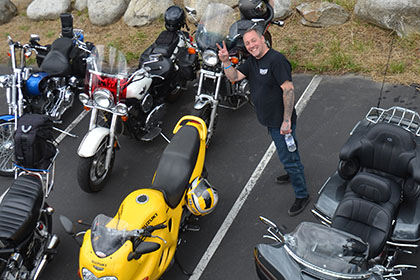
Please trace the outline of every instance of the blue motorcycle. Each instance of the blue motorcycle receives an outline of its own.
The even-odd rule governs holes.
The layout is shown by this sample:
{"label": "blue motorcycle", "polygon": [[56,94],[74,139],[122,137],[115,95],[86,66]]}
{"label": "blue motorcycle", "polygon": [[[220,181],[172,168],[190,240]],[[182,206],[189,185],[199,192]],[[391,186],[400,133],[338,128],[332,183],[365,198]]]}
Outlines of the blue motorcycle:
{"label": "blue motorcycle", "polygon": [[[16,128],[17,119],[25,113],[47,114],[55,123],[60,122],[62,116],[66,110],[72,106],[75,95],[84,90],[84,83],[86,64],[85,60],[90,54],[93,44],[89,42],[84,42],[83,30],[73,28],[73,19],[71,14],[61,14],[62,35],[50,45],[43,46],[39,44],[40,39],[38,35],[31,35],[29,43],[25,44],[15,41],[8,35],[9,52],[11,64],[11,73],[0,76],[0,87],[6,88],[6,99],[8,107],[8,114],[0,116],[0,175],[10,177],[13,173],[13,159],[14,155],[13,134]],[[27,66],[26,61],[35,52],[39,69]]]}

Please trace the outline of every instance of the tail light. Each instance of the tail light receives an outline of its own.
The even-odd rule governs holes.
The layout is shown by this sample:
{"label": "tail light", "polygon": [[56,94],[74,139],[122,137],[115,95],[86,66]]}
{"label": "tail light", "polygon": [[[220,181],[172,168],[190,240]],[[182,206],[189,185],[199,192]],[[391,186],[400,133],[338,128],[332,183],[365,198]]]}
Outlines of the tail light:
{"label": "tail light", "polygon": [[232,63],[236,65],[237,64],[239,63],[239,59],[236,57],[231,57],[231,59],[230,59]]}

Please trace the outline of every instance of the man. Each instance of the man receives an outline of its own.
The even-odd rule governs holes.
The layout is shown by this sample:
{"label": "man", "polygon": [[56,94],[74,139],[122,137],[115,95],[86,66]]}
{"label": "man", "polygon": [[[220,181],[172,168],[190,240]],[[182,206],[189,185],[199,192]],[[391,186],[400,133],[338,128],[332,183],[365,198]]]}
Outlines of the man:
{"label": "man", "polygon": [[295,128],[296,126],[296,113],[294,109],[294,88],[291,75],[291,66],[287,59],[280,53],[269,48],[266,44],[259,25],[245,32],[243,39],[246,49],[251,55],[244,64],[240,65],[237,69],[231,64],[225,42],[223,42],[223,47],[217,45],[219,49],[218,56],[223,63],[225,74],[230,81],[235,82],[247,78],[249,81],[251,93],[251,98],[254,104],[259,122],[267,128],[276,146],[278,155],[287,173],[287,174],[276,178],[278,182],[287,182],[289,177],[295,192],[295,201],[288,211],[289,216],[293,216],[298,214],[304,210],[310,199],[309,193],[307,191],[304,173],[304,168],[300,161],[300,157],[297,149],[293,152],[288,151],[285,141],[284,136],[290,132],[296,140]]}

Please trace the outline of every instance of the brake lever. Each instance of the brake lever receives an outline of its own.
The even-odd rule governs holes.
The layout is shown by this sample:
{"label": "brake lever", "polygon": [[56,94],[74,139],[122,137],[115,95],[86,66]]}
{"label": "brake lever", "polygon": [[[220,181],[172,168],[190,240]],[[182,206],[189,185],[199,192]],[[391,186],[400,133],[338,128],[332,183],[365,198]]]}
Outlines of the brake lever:
{"label": "brake lever", "polygon": [[157,238],[161,240],[166,244],[168,242],[166,240],[159,236],[154,235],[150,235],[151,238]]}

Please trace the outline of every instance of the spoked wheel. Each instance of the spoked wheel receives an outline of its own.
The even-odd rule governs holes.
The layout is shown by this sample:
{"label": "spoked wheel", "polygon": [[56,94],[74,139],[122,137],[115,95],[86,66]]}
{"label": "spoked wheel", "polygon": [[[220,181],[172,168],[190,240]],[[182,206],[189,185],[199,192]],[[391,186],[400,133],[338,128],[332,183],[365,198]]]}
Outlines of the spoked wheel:
{"label": "spoked wheel", "polygon": [[105,169],[105,165],[107,149],[106,148],[110,137],[106,137],[101,144],[98,149],[94,156],[85,158],[80,158],[79,161],[77,177],[79,185],[83,191],[90,193],[100,191],[104,186],[106,181],[110,175],[113,166],[115,155],[115,148],[112,149],[111,161],[108,169]]}
{"label": "spoked wheel", "polygon": [[[194,116],[200,117],[206,124],[208,130],[209,132],[209,127],[211,117],[211,113],[212,109],[210,105],[207,105],[202,108],[203,109],[196,110],[198,109],[193,109],[192,113],[190,113]],[[214,134],[217,122],[217,120],[218,116],[216,112],[216,116],[215,119],[213,123],[213,127],[211,129],[211,133],[209,133],[207,134],[206,145],[209,146],[211,139]]]}
{"label": "spoked wheel", "polygon": [[13,176],[14,172],[13,164],[14,156],[14,121],[6,121],[2,120],[0,123],[0,176]]}

